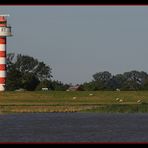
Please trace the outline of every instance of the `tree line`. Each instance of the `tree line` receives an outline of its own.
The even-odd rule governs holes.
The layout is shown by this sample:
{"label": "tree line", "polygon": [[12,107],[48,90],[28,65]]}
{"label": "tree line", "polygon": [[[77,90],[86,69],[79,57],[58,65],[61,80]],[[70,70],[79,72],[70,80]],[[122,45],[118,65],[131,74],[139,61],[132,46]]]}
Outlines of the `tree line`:
{"label": "tree line", "polygon": [[148,74],[146,72],[142,71],[139,71],[133,70],[129,72],[124,72],[123,74],[119,74],[113,75],[109,72],[107,71],[95,73],[92,77],[93,77],[93,80],[90,82],[86,82],[83,84],[82,85],[83,90],[114,90],[118,89],[123,90],[148,90]]}
{"label": "tree line", "polygon": [[[45,87],[49,89],[50,90],[67,90],[70,86],[70,84],[65,84],[60,81],[56,80],[53,80],[52,72],[52,68],[48,65],[47,66],[44,62],[27,55],[17,54],[16,56],[15,53],[8,53],[7,56],[7,73],[6,86],[6,90],[10,90],[11,91],[22,88],[29,91],[40,90]],[[118,89],[123,90],[148,90],[148,74],[143,71],[139,71],[133,70],[129,72],[124,72],[123,74],[119,74],[113,75],[109,72],[108,71],[98,72],[93,75],[92,76],[93,79],[89,82],[84,82],[83,84],[79,84],[81,89],[80,90],[88,91],[105,90],[114,90]]]}

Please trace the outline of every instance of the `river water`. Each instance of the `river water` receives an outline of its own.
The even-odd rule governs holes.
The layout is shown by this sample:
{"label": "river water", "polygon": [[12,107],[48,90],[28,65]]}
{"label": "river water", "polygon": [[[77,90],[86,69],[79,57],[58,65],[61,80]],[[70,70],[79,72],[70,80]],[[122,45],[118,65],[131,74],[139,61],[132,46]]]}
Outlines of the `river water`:
{"label": "river water", "polygon": [[136,113],[130,114],[124,113],[126,114],[118,113],[113,114],[97,113],[20,113],[18,114],[6,114],[0,115],[0,142],[148,142],[148,114]]}

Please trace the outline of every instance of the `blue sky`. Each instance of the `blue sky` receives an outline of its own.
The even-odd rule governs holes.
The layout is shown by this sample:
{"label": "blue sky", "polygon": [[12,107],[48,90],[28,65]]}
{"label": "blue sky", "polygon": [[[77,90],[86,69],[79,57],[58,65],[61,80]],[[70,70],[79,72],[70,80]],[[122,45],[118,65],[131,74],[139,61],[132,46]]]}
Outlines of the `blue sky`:
{"label": "blue sky", "polygon": [[115,74],[126,72],[131,70],[135,70],[148,72],[148,68],[147,64],[148,58],[148,6],[52,6],[0,6],[0,13],[9,14],[8,23],[11,24],[14,36],[8,39],[7,52],[12,52],[26,54],[45,62],[46,64],[51,66],[52,70],[52,74],[55,80],[59,80],[65,83],[71,83],[75,84],[93,80],[91,76],[97,72],[108,71]]}

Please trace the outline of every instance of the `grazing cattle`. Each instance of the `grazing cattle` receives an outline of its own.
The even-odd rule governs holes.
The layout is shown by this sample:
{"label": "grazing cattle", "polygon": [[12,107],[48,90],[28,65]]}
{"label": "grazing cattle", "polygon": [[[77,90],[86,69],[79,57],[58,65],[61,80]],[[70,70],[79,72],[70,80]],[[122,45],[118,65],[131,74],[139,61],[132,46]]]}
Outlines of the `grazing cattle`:
{"label": "grazing cattle", "polygon": [[118,99],[120,98],[116,98],[116,101],[120,100]]}
{"label": "grazing cattle", "polygon": [[76,99],[76,97],[73,97],[73,99]]}
{"label": "grazing cattle", "polygon": [[89,96],[92,96],[94,94],[89,94]]}
{"label": "grazing cattle", "polygon": [[123,102],[122,98],[121,100],[120,98],[119,102]]}

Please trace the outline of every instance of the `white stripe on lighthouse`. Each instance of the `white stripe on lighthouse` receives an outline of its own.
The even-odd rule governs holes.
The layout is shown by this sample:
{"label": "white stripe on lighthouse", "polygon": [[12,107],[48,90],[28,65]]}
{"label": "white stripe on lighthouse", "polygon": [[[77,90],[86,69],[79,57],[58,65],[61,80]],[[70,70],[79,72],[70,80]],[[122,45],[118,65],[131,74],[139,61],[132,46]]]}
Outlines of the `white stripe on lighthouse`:
{"label": "white stripe on lighthouse", "polygon": [[5,84],[0,84],[0,91],[5,91]]}
{"label": "white stripe on lighthouse", "polygon": [[0,71],[0,77],[6,77],[6,71]]}
{"label": "white stripe on lighthouse", "polygon": [[6,58],[4,57],[0,57],[0,64],[6,64]]}
{"label": "white stripe on lighthouse", "polygon": [[6,44],[0,44],[0,51],[5,51],[6,49]]}

